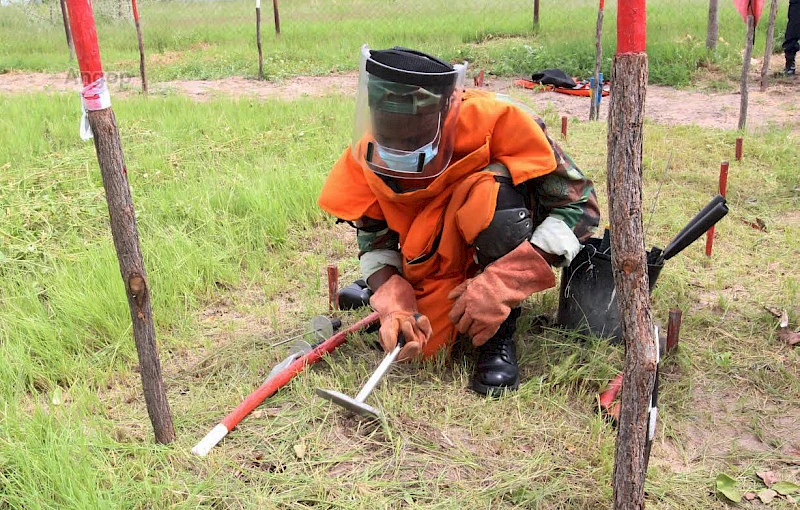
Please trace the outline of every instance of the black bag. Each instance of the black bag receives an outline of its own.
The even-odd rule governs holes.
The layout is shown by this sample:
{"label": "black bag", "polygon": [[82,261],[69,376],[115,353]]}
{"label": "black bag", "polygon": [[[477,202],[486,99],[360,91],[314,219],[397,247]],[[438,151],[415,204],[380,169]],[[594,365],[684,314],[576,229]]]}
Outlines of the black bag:
{"label": "black bag", "polygon": [[534,73],[532,75],[532,81],[547,85],[553,85],[560,88],[575,88],[578,84],[568,75],[563,70],[557,69],[548,69],[543,71]]}

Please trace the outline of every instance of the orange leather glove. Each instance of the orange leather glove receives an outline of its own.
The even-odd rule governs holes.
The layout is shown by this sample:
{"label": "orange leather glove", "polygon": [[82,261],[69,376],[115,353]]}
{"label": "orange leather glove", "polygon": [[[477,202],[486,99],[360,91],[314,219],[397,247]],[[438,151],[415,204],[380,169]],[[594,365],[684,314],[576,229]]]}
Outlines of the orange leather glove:
{"label": "orange leather glove", "polygon": [[448,298],[455,301],[449,314],[450,320],[455,324],[458,331],[471,336],[473,345],[481,346],[492,337],[509,314],[512,308],[517,306],[531,294],[553,287],[555,283],[555,278],[551,267],[529,242],[525,241],[512,251],[489,265],[477,276],[464,282],[450,292]]}
{"label": "orange leather glove", "polygon": [[400,275],[395,274],[380,286],[370,299],[370,306],[380,314],[381,326],[379,332],[380,343],[386,353],[391,352],[397,345],[398,334],[402,331],[406,343],[402,348],[396,361],[408,361],[417,357],[432,335],[432,329],[429,319],[418,312],[415,294],[411,284]]}

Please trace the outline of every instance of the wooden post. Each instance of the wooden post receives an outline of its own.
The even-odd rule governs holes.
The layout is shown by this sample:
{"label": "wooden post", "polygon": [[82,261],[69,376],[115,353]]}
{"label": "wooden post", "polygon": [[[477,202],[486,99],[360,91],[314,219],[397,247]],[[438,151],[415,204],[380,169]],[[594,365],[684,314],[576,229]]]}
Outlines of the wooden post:
{"label": "wooden post", "polygon": [[646,450],[651,400],[655,385],[658,349],[651,312],[642,216],[642,155],[644,110],[648,72],[648,58],[646,52],[646,0],[628,0],[618,4],[617,32],[617,52],[614,58],[608,124],[607,182],[612,243],[612,266],[620,313],[621,331],[626,353],[613,478],[613,509],[640,509],[644,507],[644,485],[646,470]]}
{"label": "wooden post", "polygon": [[568,121],[568,117],[566,116],[562,116],[561,119],[561,132],[562,138],[565,142],[567,139]]}
{"label": "wooden post", "polygon": [[744,55],[740,86],[741,96],[740,109],[740,113],[738,125],[738,129],[742,131],[746,127],[748,103],[748,77],[750,66],[750,61],[752,56],[755,27],[755,17],[751,14],[747,16],[747,37]]}
{"label": "wooden post", "polygon": [[675,349],[679,344],[682,315],[682,311],[678,308],[674,308],[669,311],[668,321],[667,338],[665,353],[669,353]]}
{"label": "wooden post", "polygon": [[740,162],[743,156],[743,137],[737,137],[735,143],[735,160]]}
{"label": "wooden post", "polygon": [[280,36],[281,31],[280,30],[280,18],[279,13],[278,0],[273,0],[273,6],[274,20],[275,30],[276,36]]}
{"label": "wooden post", "polygon": [[534,4],[533,19],[534,28],[538,28],[539,22],[540,4],[540,0],[534,0]]}
{"label": "wooden post", "polygon": [[708,19],[706,45],[707,49],[714,51],[716,50],[717,44],[719,27],[718,16],[719,15],[718,0],[709,0],[709,6]]}
{"label": "wooden post", "polygon": [[597,120],[599,117],[599,108],[600,104],[595,95],[599,89],[601,96],[603,88],[602,83],[599,83],[599,79],[602,57],[602,36],[604,9],[604,0],[600,0],[599,5],[596,27],[596,56],[594,72],[593,76],[594,80],[594,89],[590,97],[590,109],[589,120]]}
{"label": "wooden post", "polygon": [[71,31],[69,24],[69,19],[65,0],[60,0],[60,4],[62,15],[65,32],[70,55],[70,61],[74,60],[74,49]]}
{"label": "wooden post", "polygon": [[328,264],[327,269],[328,292],[329,298],[329,313],[338,310],[338,299],[337,299],[339,283],[339,277],[338,266],[335,264]]}
{"label": "wooden post", "polygon": [[131,0],[132,4],[132,10],[134,18],[137,35],[140,58],[140,74],[142,85],[143,94],[148,94],[148,88],[145,67],[145,57],[142,32],[136,0]]}
{"label": "wooden post", "polygon": [[261,37],[261,0],[256,0],[256,38],[258,54],[258,80],[263,80],[263,57]]}
{"label": "wooden post", "polygon": [[92,130],[109,212],[111,230],[129,306],[133,325],[133,335],[138,354],[140,371],[146,404],[157,442],[168,443],[174,440],[175,434],[169,406],[161,374],[161,368],[157,350],[149,286],[143,262],[135,216],[120,139],[103,74],[93,13],[90,0],[67,0],[70,16],[70,22],[83,84],[82,97],[86,106],[88,122]]}
{"label": "wooden post", "polygon": [[768,76],[774,38],[774,31],[775,21],[777,14],[777,0],[772,0],[771,3],[769,19],[766,40],[765,50],[760,79],[760,91],[762,92],[766,91],[768,83]]}

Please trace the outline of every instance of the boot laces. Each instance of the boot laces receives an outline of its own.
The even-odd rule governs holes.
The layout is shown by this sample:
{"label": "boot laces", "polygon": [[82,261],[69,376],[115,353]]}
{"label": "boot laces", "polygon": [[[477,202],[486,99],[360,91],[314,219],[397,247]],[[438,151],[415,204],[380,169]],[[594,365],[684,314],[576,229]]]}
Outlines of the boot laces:
{"label": "boot laces", "polygon": [[498,356],[506,362],[510,363],[512,354],[511,351],[513,340],[504,338],[491,338],[483,347],[482,349],[487,357]]}

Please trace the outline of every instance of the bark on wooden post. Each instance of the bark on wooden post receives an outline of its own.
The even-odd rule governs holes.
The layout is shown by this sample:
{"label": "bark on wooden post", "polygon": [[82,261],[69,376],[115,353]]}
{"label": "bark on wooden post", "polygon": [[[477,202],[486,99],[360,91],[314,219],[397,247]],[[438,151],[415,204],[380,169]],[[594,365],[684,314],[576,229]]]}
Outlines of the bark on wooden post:
{"label": "bark on wooden post", "polygon": [[534,0],[533,20],[534,28],[538,28],[539,22],[540,4],[540,0]]}
{"label": "bark on wooden post", "polygon": [[739,130],[743,130],[746,126],[747,114],[749,97],[748,88],[748,77],[752,55],[755,26],[755,17],[751,14],[747,18],[747,37],[744,55],[740,86],[741,93],[740,112],[738,127]]}
{"label": "bark on wooden post", "polygon": [[596,27],[596,57],[593,77],[594,89],[591,96],[589,120],[597,120],[599,117],[599,102],[594,94],[599,90],[602,96],[603,85],[599,81],[599,76],[602,59],[602,37],[604,10],[604,0],[600,0],[599,5]]}
{"label": "bark on wooden post", "polygon": [[777,14],[777,0],[772,0],[771,3],[768,25],[765,50],[760,79],[760,91],[762,92],[766,91],[768,83],[768,76],[771,56],[773,47],[774,37],[774,31],[775,21]]}
{"label": "bark on wooden post", "polygon": [[70,56],[70,61],[74,60],[74,49],[71,31],[69,24],[69,19],[65,0],[60,0],[60,4],[62,15],[66,38],[69,50]]}
{"label": "bark on wooden post", "polygon": [[337,295],[338,297],[339,285],[339,272],[337,264],[329,264],[327,268],[328,294],[329,298],[329,312],[333,313],[339,309]]}
{"label": "bark on wooden post", "polygon": [[261,0],[256,0],[256,38],[258,54],[258,80],[263,80],[263,57],[261,37]]}
{"label": "bark on wooden post", "polygon": [[99,51],[96,30],[90,0],[67,0],[70,14],[70,21],[83,83],[82,96],[93,135],[108,206],[112,235],[128,300],[133,326],[133,334],[138,354],[140,371],[148,413],[154,430],[156,441],[160,443],[168,443],[174,440],[175,434],[169,406],[161,374],[161,368],[157,350],[149,287],[143,262],[135,216],[119,134],[105,83]]}
{"label": "bark on wooden post", "polygon": [[142,85],[143,94],[148,94],[148,87],[145,68],[145,57],[142,32],[136,0],[132,0],[132,9],[137,35],[140,58],[140,74]]}
{"label": "bark on wooden post", "polygon": [[274,20],[275,30],[276,36],[280,36],[281,31],[280,30],[280,18],[279,13],[278,0],[273,0],[273,8]]}
{"label": "bark on wooden post", "polygon": [[655,382],[657,362],[657,348],[651,311],[642,218],[642,158],[644,110],[648,72],[648,61],[646,51],[646,0],[627,0],[618,3],[617,35],[618,41],[617,52],[614,58],[608,122],[608,188],[612,249],[612,265],[620,312],[622,337],[625,343],[626,354],[613,479],[613,509],[640,509],[644,507],[644,485],[646,469],[645,453],[647,440],[650,402]]}
{"label": "bark on wooden post", "polygon": [[718,17],[719,11],[718,4],[718,0],[709,0],[709,6],[708,19],[706,45],[707,49],[714,51],[716,50],[718,37],[719,26]]}

